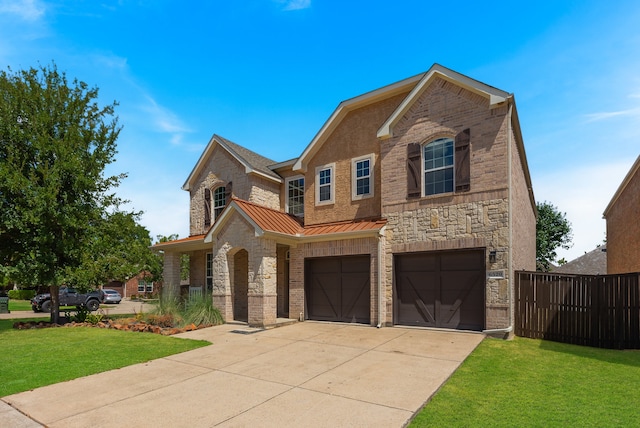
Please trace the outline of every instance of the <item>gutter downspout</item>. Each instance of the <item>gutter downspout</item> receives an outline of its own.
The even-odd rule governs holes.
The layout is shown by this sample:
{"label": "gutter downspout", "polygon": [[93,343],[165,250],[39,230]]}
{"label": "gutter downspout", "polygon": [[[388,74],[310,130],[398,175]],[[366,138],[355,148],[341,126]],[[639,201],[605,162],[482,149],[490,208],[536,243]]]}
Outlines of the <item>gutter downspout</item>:
{"label": "gutter downspout", "polygon": [[510,333],[513,329],[514,314],[513,311],[514,304],[513,299],[514,298],[513,293],[514,282],[513,273],[513,202],[512,187],[513,189],[512,148],[513,140],[512,135],[513,131],[512,127],[513,103],[513,97],[511,94],[507,99],[509,103],[507,131],[508,131],[508,150],[507,154],[508,158],[508,178],[509,182],[508,193],[508,210],[509,214],[508,233],[509,244],[508,245],[508,267],[507,265],[509,281],[508,293],[509,307],[509,328],[503,329],[505,333]]}
{"label": "gutter downspout", "polygon": [[507,273],[509,280],[508,294],[509,310],[509,326],[505,328],[492,329],[488,330],[483,330],[483,333],[489,335],[508,334],[512,332],[513,328],[514,315],[513,310],[514,302],[512,301],[513,297],[513,272],[512,268],[513,262],[513,215],[512,192],[512,123],[513,101],[513,96],[511,95],[506,99],[509,104],[507,116],[508,120],[507,125],[507,159],[508,187],[507,191],[508,205],[508,248]]}
{"label": "gutter downspout", "polygon": [[383,226],[380,230],[378,237],[377,271],[378,299],[378,321],[377,328],[381,328],[383,325],[383,317],[382,313],[383,303],[383,284],[382,277],[383,273],[382,271],[383,247],[383,243],[384,233],[386,226]]}

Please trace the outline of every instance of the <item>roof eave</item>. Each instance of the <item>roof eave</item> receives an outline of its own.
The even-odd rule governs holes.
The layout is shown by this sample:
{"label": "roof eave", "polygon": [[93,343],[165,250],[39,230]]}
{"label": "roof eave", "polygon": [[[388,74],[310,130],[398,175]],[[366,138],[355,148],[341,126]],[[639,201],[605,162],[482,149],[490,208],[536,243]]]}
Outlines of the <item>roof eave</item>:
{"label": "roof eave", "polygon": [[329,118],[323,125],[316,135],[297,160],[293,166],[293,171],[306,171],[308,159],[314,156],[327,138],[337,127],[346,114],[355,109],[406,91],[422,79],[424,74],[420,74],[384,87],[341,102]]}
{"label": "roof eave", "polygon": [[603,218],[607,219],[606,217],[617,201],[626,188],[633,177],[640,169],[640,155],[639,155],[613,196],[603,213]]}
{"label": "roof eave", "polygon": [[464,88],[472,92],[486,97],[489,101],[490,108],[494,108],[507,101],[510,94],[504,91],[490,86],[442,66],[438,64],[434,64],[428,72],[424,74],[420,81],[392,114],[378,130],[377,137],[381,139],[387,139],[393,137],[393,128],[437,76],[456,85]]}

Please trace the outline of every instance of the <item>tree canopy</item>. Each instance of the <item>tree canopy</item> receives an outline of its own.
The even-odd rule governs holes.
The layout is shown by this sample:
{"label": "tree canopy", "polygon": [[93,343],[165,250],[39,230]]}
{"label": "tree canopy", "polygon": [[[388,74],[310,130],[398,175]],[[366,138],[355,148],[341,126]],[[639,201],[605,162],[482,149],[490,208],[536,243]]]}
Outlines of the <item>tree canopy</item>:
{"label": "tree canopy", "polygon": [[572,230],[570,222],[567,219],[565,213],[561,213],[557,207],[546,201],[541,203],[537,203],[538,217],[536,227],[536,262],[538,270],[547,271],[556,260],[557,256],[556,250],[559,248],[570,249],[572,240]]}
{"label": "tree canopy", "polygon": [[[87,281],[122,273],[122,266],[107,257],[98,263],[101,248],[127,253],[132,247],[125,248],[123,234],[134,232],[136,240],[150,244],[149,234],[136,225],[136,214],[120,212],[118,208],[122,202],[113,191],[127,175],[105,176],[105,168],[114,161],[117,139],[121,128],[115,115],[116,102],[103,106],[98,105],[98,89],[76,79],[71,82],[54,64],[15,72],[10,69],[0,72],[0,241],[0,271],[21,283],[51,286],[53,307],[52,320],[57,321],[57,287],[64,282],[83,278]],[[92,260],[98,265],[94,270],[79,274],[76,269]]]}

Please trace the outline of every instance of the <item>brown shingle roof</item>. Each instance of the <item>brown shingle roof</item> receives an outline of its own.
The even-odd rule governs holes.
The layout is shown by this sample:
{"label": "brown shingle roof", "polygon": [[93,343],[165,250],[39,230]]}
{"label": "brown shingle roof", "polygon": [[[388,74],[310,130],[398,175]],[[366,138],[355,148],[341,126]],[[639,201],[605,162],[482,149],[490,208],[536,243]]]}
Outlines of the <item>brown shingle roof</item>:
{"label": "brown shingle roof", "polygon": [[556,273],[592,275],[602,275],[607,274],[607,262],[606,245],[602,245],[591,251],[563,265],[552,269],[551,272]]}
{"label": "brown shingle roof", "polygon": [[268,167],[277,163],[273,160],[269,159],[254,152],[223,137],[216,134],[214,137],[226,144],[229,149],[233,151],[236,156],[242,159],[253,168],[267,175],[280,179],[280,176]]}

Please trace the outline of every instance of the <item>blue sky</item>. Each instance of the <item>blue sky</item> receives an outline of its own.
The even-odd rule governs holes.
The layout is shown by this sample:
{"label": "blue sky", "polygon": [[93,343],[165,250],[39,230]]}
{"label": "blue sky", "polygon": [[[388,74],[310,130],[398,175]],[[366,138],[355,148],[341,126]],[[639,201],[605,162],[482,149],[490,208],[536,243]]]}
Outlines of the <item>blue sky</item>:
{"label": "blue sky", "polygon": [[574,246],[558,255],[569,260],[595,248],[606,238],[602,213],[640,151],[640,3],[636,1],[545,1],[530,2],[422,1],[249,0],[219,1],[122,0],[118,1],[0,0],[0,67],[17,70],[55,62],[59,70],[99,88],[103,102],[119,101],[118,116],[123,128],[118,141],[119,154],[109,173],[128,173],[117,194],[132,201],[131,207],[145,212],[141,220],[153,236],[175,234],[188,237],[188,194],[180,189],[211,136],[214,132],[280,162],[298,156],[341,101],[428,70],[435,62],[515,95],[537,201],[549,201],[566,213],[574,228]]}

